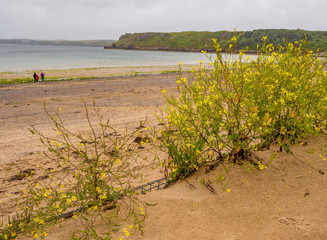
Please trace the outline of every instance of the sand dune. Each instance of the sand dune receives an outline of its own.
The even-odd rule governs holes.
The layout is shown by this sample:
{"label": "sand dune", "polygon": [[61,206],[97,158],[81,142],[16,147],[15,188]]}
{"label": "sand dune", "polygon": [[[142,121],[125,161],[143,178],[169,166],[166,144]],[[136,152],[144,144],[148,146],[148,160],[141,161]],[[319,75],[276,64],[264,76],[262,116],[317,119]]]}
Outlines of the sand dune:
{"label": "sand dune", "polygon": [[[327,239],[327,161],[322,159],[321,155],[326,157],[327,145],[327,137],[311,137],[304,140],[304,144],[291,146],[292,154],[278,151],[278,146],[272,147],[269,151],[257,152],[267,169],[250,171],[246,166],[233,166],[226,180],[230,192],[223,191],[217,180],[218,173],[222,171],[221,165],[214,168],[205,166],[187,180],[178,182],[164,190],[150,192],[139,197],[145,201],[158,204],[147,209],[148,216],[145,221],[142,236],[137,233],[126,239],[170,240],[176,239]],[[29,133],[28,128],[32,125],[51,137],[51,123],[44,113],[43,104],[45,102],[50,114],[61,107],[66,125],[73,131],[82,131],[87,127],[83,118],[84,109],[79,99],[83,99],[90,105],[94,99],[101,115],[110,118],[113,126],[118,129],[134,129],[139,126],[139,122],[147,117],[151,122],[156,123],[154,113],[159,111],[165,103],[160,90],[174,91],[176,74],[164,74],[129,77],[118,77],[43,83],[14,85],[0,85],[0,92],[0,220],[5,220],[15,213],[15,204],[16,192],[23,189],[22,180],[12,179],[16,174],[27,169],[33,169],[37,165],[52,165],[40,153],[45,149],[38,137]],[[63,227],[56,226],[51,228],[46,239],[67,239],[77,227],[73,219],[67,220]],[[163,177],[162,169],[153,170],[146,168],[146,182]],[[210,190],[199,183],[202,178],[213,188]],[[277,151],[275,160],[271,161],[271,155]],[[41,173],[36,170],[36,176]]]}

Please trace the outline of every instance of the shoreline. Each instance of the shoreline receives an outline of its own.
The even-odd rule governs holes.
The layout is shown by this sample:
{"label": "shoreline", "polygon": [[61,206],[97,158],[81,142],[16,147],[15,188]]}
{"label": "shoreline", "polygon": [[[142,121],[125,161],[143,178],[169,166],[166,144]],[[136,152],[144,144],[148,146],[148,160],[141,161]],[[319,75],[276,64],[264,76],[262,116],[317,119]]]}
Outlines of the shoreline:
{"label": "shoreline", "polygon": [[[175,73],[179,72],[179,65],[162,65],[158,66],[132,66],[110,67],[83,68],[69,69],[41,70],[43,69],[32,70],[14,71],[0,72],[0,84],[27,83],[34,81],[32,74],[35,72],[39,74],[42,70],[45,74],[45,81],[75,80],[76,79],[94,79],[110,77],[120,77],[144,75],[152,74],[156,74]],[[199,65],[197,64],[186,64],[182,66],[182,71],[187,71]]]}

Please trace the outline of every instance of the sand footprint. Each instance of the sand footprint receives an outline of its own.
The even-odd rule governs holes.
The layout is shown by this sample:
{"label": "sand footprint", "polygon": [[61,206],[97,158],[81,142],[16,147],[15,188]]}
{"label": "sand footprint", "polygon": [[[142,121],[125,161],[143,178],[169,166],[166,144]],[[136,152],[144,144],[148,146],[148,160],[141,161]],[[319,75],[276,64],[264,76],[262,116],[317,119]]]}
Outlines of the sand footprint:
{"label": "sand footprint", "polygon": [[295,219],[286,217],[280,217],[278,221],[283,224],[294,226],[298,228],[299,229],[309,231],[313,230],[313,228],[309,225],[311,224],[305,223],[304,222],[304,221],[299,219]]}

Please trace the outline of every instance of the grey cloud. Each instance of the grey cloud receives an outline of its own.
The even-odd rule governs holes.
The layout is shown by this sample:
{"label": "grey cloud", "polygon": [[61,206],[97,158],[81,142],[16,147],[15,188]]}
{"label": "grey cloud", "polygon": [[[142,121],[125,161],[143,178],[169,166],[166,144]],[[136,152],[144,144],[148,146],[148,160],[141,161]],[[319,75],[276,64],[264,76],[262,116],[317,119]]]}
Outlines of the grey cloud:
{"label": "grey cloud", "polygon": [[200,1],[196,0],[9,0],[0,0],[0,38],[13,38],[19,37],[39,39],[117,39],[121,35],[127,32],[164,32],[193,30],[202,31],[208,31],[231,30],[235,27],[240,30],[251,30],[261,28],[301,28],[311,30],[327,30],[324,12],[327,6],[327,1],[323,0],[291,0],[287,1],[283,0],[204,0]]}

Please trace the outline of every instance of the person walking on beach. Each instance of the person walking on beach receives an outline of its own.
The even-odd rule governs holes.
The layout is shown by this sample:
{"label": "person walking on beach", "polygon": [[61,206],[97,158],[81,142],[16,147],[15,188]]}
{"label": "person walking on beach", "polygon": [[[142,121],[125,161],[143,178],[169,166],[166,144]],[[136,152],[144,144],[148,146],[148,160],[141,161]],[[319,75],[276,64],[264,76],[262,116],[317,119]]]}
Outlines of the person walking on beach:
{"label": "person walking on beach", "polygon": [[45,75],[42,71],[40,75],[41,75],[42,83],[44,81],[44,77]]}
{"label": "person walking on beach", "polygon": [[35,82],[38,82],[39,77],[37,73],[35,76]]}
{"label": "person walking on beach", "polygon": [[34,72],[33,77],[34,78],[34,82],[37,82],[36,77],[37,76],[36,72]]}

